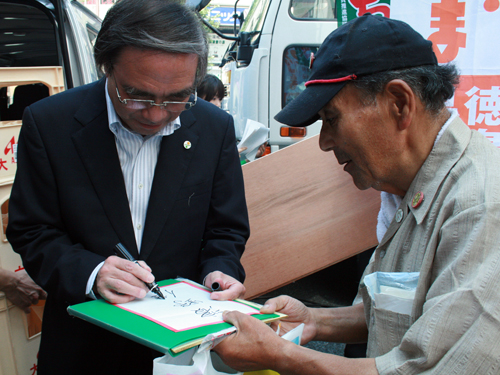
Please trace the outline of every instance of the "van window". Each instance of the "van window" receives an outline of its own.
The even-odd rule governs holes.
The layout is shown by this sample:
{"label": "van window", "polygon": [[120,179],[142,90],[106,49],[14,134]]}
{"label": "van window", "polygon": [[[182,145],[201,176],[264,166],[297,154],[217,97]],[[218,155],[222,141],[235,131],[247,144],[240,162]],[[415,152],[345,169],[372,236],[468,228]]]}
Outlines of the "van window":
{"label": "van window", "polygon": [[[76,86],[97,80],[100,76],[95,65],[93,53],[93,49],[101,24],[101,20],[84,6],[75,0],[70,2],[71,9],[68,9],[67,16],[69,17],[71,27],[67,27],[66,33],[71,34],[73,43],[68,43],[68,47],[70,54],[70,58],[72,69],[80,71],[82,76],[73,74],[74,84]],[[83,77],[87,78],[81,81],[79,81]]]}
{"label": "van window", "polygon": [[292,18],[301,19],[330,20],[335,19],[336,12],[335,8],[336,4],[335,0],[290,0],[290,7],[289,11]]}
{"label": "van window", "polygon": [[52,17],[49,10],[42,7],[38,8],[27,5],[12,3],[5,3],[1,2],[0,8],[2,35],[0,42],[0,67],[50,66],[56,66],[61,64],[57,51],[56,35]]}
{"label": "van window", "polygon": [[309,64],[311,53],[316,53],[319,47],[317,46],[290,46],[284,51],[283,72],[282,105],[282,108],[297,97],[305,88],[305,84],[310,74]]}
{"label": "van window", "polygon": [[271,0],[254,0],[249,10],[245,20],[241,27],[241,31],[246,32],[261,32],[263,25],[269,6]]}

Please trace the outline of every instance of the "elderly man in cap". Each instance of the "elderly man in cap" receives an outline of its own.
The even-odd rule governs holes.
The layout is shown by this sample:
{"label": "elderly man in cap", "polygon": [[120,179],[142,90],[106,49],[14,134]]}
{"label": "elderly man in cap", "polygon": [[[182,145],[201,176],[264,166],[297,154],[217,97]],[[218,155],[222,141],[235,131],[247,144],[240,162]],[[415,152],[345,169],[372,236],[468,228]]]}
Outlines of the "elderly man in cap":
{"label": "elderly man in cap", "polygon": [[[282,320],[280,335],[304,322],[302,343],[315,340],[349,343],[367,342],[367,358],[350,359],[314,351],[281,339],[271,328],[251,317],[235,312],[225,313],[224,318],[239,329],[215,348],[225,362],[235,368],[244,370],[271,369],[282,374],[447,374],[498,373],[500,346],[500,197],[500,151],[481,135],[467,127],[456,114],[446,108],[445,101],[452,97],[459,76],[452,65],[439,66],[430,43],[405,23],[367,14],[340,27],[325,40],[312,64],[312,73],[303,93],[275,116],[278,121],[294,126],[307,126],[321,117],[320,149],[332,152],[359,189],[375,188],[383,193],[378,232],[380,242],[366,269],[354,305],[348,307],[325,309],[308,308],[298,301],[286,296],[268,300],[261,311],[266,313],[278,311],[289,316]],[[385,297],[398,303],[393,306],[381,304],[373,290],[377,280],[388,292]]]}

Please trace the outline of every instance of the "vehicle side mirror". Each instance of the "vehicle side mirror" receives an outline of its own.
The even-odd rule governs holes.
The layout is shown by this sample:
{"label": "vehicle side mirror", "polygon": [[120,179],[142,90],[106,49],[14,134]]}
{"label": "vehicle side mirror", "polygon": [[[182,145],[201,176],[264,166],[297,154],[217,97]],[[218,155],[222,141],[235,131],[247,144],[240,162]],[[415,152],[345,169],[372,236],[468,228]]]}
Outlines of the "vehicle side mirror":
{"label": "vehicle side mirror", "polygon": [[186,0],[186,1],[185,5],[190,8],[198,12],[205,8],[210,2],[212,0]]}

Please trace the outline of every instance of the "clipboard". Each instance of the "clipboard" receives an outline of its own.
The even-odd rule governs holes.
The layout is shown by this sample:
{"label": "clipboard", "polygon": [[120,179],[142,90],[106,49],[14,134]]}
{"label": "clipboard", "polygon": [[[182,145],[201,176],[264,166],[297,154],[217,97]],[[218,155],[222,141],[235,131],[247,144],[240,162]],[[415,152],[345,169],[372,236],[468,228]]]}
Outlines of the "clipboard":
{"label": "clipboard", "polygon": [[[67,310],[70,315],[77,317],[146,346],[160,352],[174,356],[201,343],[206,335],[218,332],[234,326],[225,322],[202,326],[177,332],[155,322],[100,299],[69,306]],[[267,323],[277,320],[286,315],[278,313],[272,314],[258,314],[252,316]],[[181,282],[175,278],[158,282],[161,287]],[[254,307],[257,311],[262,306],[252,302],[239,299],[235,301]]]}

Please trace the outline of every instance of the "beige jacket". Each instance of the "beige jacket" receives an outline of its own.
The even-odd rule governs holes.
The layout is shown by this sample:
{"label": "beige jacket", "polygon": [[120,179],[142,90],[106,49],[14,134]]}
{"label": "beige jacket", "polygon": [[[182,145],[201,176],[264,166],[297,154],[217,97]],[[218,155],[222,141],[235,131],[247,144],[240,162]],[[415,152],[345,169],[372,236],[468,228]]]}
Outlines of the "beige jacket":
{"label": "beige jacket", "polygon": [[[365,275],[376,271],[393,272],[421,272],[411,314],[405,315],[374,307],[363,283],[360,287],[369,331],[368,356],[375,357],[379,374],[475,374],[500,373],[500,151],[481,135],[471,130],[457,117],[449,126],[433,149],[412,183],[385,235],[365,271]],[[412,200],[418,192],[422,192],[425,198],[419,206],[412,208]]]}

